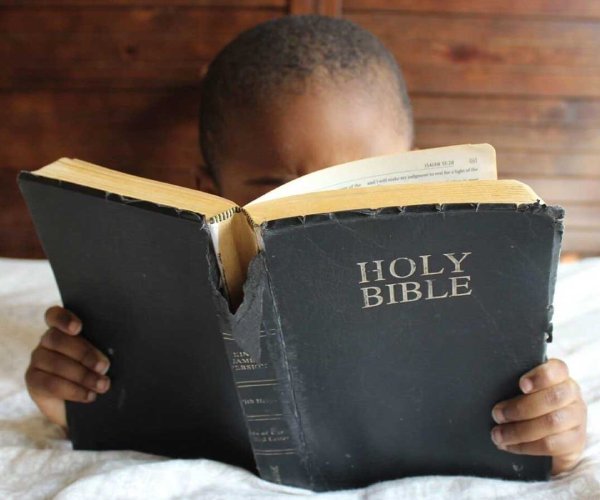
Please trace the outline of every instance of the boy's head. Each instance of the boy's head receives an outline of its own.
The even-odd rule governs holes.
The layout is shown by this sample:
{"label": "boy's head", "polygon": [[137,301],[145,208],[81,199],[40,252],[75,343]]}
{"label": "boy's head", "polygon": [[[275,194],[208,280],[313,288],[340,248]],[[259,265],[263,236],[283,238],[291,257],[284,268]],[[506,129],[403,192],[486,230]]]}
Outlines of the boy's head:
{"label": "boy's head", "polygon": [[202,85],[200,120],[200,143],[206,166],[199,174],[199,189],[214,191],[240,204],[244,204],[266,192],[298,176],[343,162],[409,150],[413,139],[412,113],[403,78],[394,58],[374,35],[346,20],[317,16],[288,16],[261,24],[241,34],[220,52],[210,66]]}

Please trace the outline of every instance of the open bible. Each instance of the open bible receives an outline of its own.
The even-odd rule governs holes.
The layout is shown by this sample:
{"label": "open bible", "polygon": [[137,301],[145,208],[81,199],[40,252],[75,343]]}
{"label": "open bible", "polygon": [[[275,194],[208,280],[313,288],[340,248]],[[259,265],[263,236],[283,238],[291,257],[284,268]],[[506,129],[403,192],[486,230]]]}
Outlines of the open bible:
{"label": "open bible", "polygon": [[111,390],[91,404],[67,403],[69,433],[76,449],[132,449],[177,457],[207,457],[243,466],[272,481],[319,490],[347,488],[414,474],[463,474],[522,479],[548,478],[551,458],[512,455],[496,449],[490,438],[492,405],[518,393],[518,377],[545,359],[545,344],[551,337],[552,298],[562,230],[563,209],[546,205],[529,187],[517,181],[496,179],[495,153],[490,145],[464,145],[362,160],[321,170],[287,183],[242,208],[221,197],[125,174],[66,157],[36,171],[19,173],[19,184],[56,277],[64,304],[83,319],[83,335],[111,358]]}

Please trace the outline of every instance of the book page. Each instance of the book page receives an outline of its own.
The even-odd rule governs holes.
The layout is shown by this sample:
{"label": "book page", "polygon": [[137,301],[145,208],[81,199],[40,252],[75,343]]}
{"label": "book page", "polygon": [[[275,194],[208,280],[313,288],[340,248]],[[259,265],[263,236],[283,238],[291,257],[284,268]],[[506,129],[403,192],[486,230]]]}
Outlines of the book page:
{"label": "book page", "polygon": [[495,148],[488,144],[478,144],[476,145],[461,145],[428,149],[364,159],[334,166],[300,177],[281,186],[252,201],[248,206],[258,203],[305,193],[331,190],[378,186],[390,184],[405,184],[433,182],[480,180],[497,180]]}

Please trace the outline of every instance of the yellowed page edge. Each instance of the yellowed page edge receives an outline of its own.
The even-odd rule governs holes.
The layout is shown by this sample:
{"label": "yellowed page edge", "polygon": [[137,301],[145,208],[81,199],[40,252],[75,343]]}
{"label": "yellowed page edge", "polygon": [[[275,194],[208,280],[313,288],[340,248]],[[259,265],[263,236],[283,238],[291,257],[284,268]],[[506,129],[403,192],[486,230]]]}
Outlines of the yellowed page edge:
{"label": "yellowed page edge", "polygon": [[30,173],[45,177],[68,182],[118,195],[198,213],[210,219],[224,212],[238,209],[236,204],[224,198],[181,186],[178,186],[125,173],[80,160],[67,158],[63,158]]}
{"label": "yellowed page edge", "polygon": [[398,185],[391,185],[345,190],[326,191],[293,196],[249,206],[245,209],[250,215],[255,225],[259,225],[266,221],[298,216],[363,209],[374,209],[397,206],[406,206],[426,204],[471,203],[512,203],[517,204],[532,203],[538,200],[542,201],[530,187],[523,183],[513,180],[482,180],[480,181],[456,181],[437,183]]}

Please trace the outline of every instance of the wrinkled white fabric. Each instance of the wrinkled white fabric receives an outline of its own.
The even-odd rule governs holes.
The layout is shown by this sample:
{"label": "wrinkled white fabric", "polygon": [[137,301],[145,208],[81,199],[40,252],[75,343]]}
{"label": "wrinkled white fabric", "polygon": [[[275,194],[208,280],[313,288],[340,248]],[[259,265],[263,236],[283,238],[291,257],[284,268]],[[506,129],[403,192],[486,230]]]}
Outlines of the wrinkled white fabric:
{"label": "wrinkled white fabric", "polygon": [[408,478],[376,484],[364,489],[321,494],[267,483],[243,470],[208,460],[172,460],[134,452],[88,452],[74,451],[59,429],[45,420],[27,395],[23,378],[30,354],[44,330],[43,313],[48,306],[61,303],[48,262],[0,258],[0,498],[47,498],[70,499],[99,498],[207,498],[211,499],[248,498],[262,499],[312,497],[317,496],[334,499],[463,498],[524,498],[539,499],[556,498],[599,499],[600,492],[600,296],[596,288],[600,282],[600,258],[560,266],[555,298],[554,343],[549,346],[549,355],[566,360],[574,377],[580,384],[589,409],[588,442],[583,461],[573,471],[546,482],[527,483],[464,477],[430,477]]}

